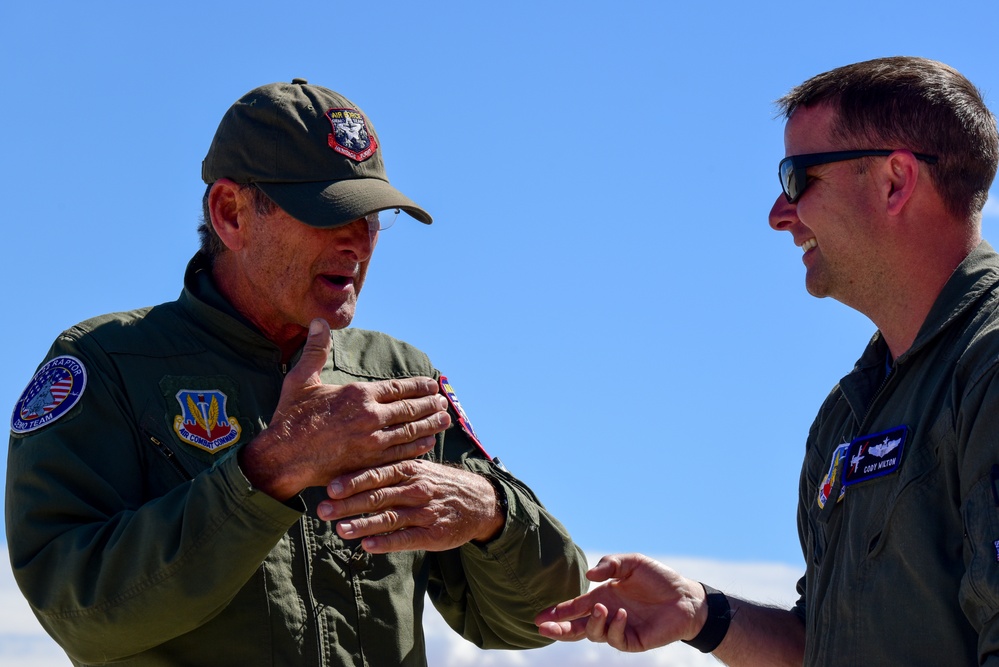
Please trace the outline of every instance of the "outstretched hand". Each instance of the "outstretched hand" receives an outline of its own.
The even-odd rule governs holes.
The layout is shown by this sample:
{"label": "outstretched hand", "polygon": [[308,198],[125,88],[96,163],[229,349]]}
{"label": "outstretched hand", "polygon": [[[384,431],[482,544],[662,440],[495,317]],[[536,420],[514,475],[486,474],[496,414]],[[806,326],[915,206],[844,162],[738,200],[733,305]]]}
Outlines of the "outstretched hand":
{"label": "outstretched hand", "polygon": [[620,651],[637,652],[665,645],[681,639],[691,639],[698,634],[706,616],[698,617],[698,610],[704,605],[704,592],[700,584],[684,577],[653,559],[639,554],[605,556],[586,574],[592,582],[607,582],[585,594],[542,612],[534,619],[542,636],[561,641],[575,641],[585,638],[595,642],[606,642]]}
{"label": "outstretched hand", "polygon": [[240,452],[240,465],[252,485],[280,500],[286,500],[308,486],[323,486],[331,479],[347,472],[420,456],[433,448],[436,434],[450,426],[446,399],[440,395],[437,382],[427,376],[342,385],[325,385],[320,378],[332,345],[329,326],[323,319],[312,321],[300,360],[285,378],[275,413],[268,427]]}

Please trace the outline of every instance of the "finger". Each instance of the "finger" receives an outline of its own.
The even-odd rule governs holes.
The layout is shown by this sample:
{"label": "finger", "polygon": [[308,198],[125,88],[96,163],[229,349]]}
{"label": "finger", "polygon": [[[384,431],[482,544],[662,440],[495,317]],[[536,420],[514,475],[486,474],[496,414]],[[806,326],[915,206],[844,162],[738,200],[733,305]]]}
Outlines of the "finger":
{"label": "finger", "polygon": [[409,443],[426,436],[433,436],[449,427],[451,423],[450,417],[447,412],[440,411],[420,419],[386,426],[381,431],[379,435],[385,446]]}
{"label": "finger", "polygon": [[372,395],[375,400],[380,403],[389,403],[404,399],[436,396],[440,390],[437,382],[431,378],[423,376],[408,377],[371,383]]}
{"label": "finger", "polygon": [[448,405],[446,399],[438,394],[419,398],[400,399],[393,402],[383,402],[384,423],[388,426],[403,425],[437,414],[446,414]]}
{"label": "finger", "polygon": [[580,641],[585,635],[585,626],[583,623],[571,622],[549,622],[538,624],[539,633],[543,636],[552,639],[562,641]]}
{"label": "finger", "polygon": [[418,438],[412,441],[388,447],[383,450],[383,459],[380,463],[385,464],[414,459],[434,449],[437,443],[436,436],[437,430],[435,432]]}
{"label": "finger", "polygon": [[291,369],[286,377],[285,382],[290,383],[294,386],[322,385],[321,373],[328,359],[331,346],[331,332],[328,322],[321,318],[316,318],[310,323],[308,336],[298,363]]}
{"label": "finger", "polygon": [[596,590],[584,594],[575,598],[560,603],[540,613],[536,618],[535,623],[549,621],[557,622],[560,621],[569,621],[581,618],[590,615],[596,603],[595,594],[602,589],[594,589]]}
{"label": "finger", "polygon": [[593,642],[603,643],[607,641],[606,630],[608,611],[606,607],[598,603],[593,608],[585,628],[586,638]]}
{"label": "finger", "polygon": [[396,510],[392,509],[369,516],[360,516],[347,520],[338,522],[336,526],[337,534],[346,539],[353,539],[390,533],[406,527],[408,523],[405,510]]}
{"label": "finger", "polygon": [[606,629],[606,639],[608,644],[617,649],[622,651],[629,650],[626,637],[627,621],[627,610],[623,608],[619,608],[611,618]]}
{"label": "finger", "polygon": [[615,555],[608,555],[601,558],[599,562],[586,573],[587,579],[594,582],[602,582],[612,578],[619,578],[618,572],[620,564],[619,556]]}
{"label": "finger", "polygon": [[[411,465],[405,465],[401,462],[385,465],[376,466],[344,474],[333,479],[327,486],[327,494],[331,499],[340,500],[356,499],[357,495],[365,492],[381,490],[388,486],[400,483],[411,478],[419,469]],[[366,509],[379,509],[373,506]]]}
{"label": "finger", "polygon": [[367,552],[373,554],[382,554],[423,549],[429,544],[423,541],[426,531],[419,528],[408,528],[388,533],[364,537],[361,543],[362,548]]}

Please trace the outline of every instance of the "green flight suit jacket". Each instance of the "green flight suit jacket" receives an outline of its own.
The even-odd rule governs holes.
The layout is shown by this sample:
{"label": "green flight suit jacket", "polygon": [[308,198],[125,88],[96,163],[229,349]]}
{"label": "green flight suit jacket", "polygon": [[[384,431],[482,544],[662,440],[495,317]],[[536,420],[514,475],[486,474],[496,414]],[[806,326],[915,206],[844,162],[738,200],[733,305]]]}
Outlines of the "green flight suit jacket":
{"label": "green flight suit jacket", "polygon": [[810,667],[870,665],[984,665],[999,666],[999,257],[984,241],[959,266],[941,292],[910,349],[891,363],[884,339],[877,333],[854,368],[829,395],[811,428],[801,477],[798,522],[807,572],[797,585],[801,597],[795,610],[806,623],[806,665]]}
{"label": "green flight suit jacket", "polygon": [[[496,540],[437,553],[415,551],[374,556],[336,534],[333,524],[316,519],[316,505],[326,496],[322,488],[310,489],[284,504],[251,487],[237,465],[236,451],[266,428],[276,406],[285,372],[278,349],[251,327],[213,289],[206,259],[198,254],[189,266],[179,301],[141,310],[98,317],[69,329],[58,338],[13,415],[6,489],[6,529],[14,576],[41,623],[76,665],[355,666],[426,665],[422,615],[427,594],[450,626],[475,645],[486,648],[530,648],[546,644],[531,620],[539,610],[585,591],[585,556],[526,486],[486,457],[458,425],[439,435],[430,459],[455,463],[491,478],[506,495],[506,526]],[[382,334],[346,328],[333,333],[333,349],[322,375],[324,383],[339,384],[418,375],[440,377],[423,352]]]}

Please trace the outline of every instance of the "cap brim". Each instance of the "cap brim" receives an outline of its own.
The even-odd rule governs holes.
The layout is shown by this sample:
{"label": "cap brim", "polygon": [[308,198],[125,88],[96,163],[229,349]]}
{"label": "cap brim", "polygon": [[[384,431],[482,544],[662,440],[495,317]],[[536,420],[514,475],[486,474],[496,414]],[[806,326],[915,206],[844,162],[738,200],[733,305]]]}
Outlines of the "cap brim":
{"label": "cap brim", "polygon": [[361,178],[327,182],[279,183],[258,181],[254,184],[291,216],[311,226],[320,228],[333,227],[349,223],[376,211],[396,208],[401,209],[420,222],[431,224],[433,219],[426,211],[385,181],[375,178]]}

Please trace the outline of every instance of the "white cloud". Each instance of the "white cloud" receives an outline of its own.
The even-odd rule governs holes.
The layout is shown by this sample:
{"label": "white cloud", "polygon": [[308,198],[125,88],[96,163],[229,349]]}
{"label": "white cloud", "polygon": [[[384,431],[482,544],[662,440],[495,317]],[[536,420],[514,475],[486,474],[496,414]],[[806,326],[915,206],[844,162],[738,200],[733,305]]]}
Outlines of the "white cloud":
{"label": "white cloud", "polygon": [[[425,621],[429,664],[434,667],[548,667],[565,665],[611,667],[706,667],[719,664],[713,659],[681,644],[641,654],[620,653],[606,646],[585,642],[558,644],[531,651],[482,651],[460,638],[429,605]],[[688,576],[705,581],[734,595],[781,606],[790,606],[796,598],[794,586],[801,569],[781,564],[729,562],[687,558],[660,557],[659,559]],[[65,667],[68,661],[65,655],[43,631],[13,581],[8,560],[4,552],[0,566],[0,667]],[[590,555],[590,562],[595,563],[599,557]]]}

